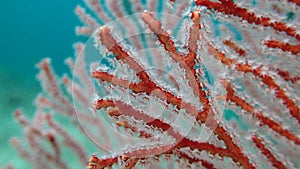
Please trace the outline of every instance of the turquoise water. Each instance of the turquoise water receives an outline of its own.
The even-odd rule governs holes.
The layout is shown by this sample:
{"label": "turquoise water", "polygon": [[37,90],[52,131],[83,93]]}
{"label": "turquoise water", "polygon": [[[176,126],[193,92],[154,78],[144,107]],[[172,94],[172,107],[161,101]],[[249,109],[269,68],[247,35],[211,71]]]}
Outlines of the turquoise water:
{"label": "turquoise water", "polygon": [[19,168],[27,168],[19,157],[15,150],[10,146],[9,137],[13,135],[17,136],[21,134],[21,127],[14,121],[12,112],[21,106],[26,115],[31,116],[34,110],[32,102],[40,90],[40,86],[36,78],[38,71],[35,66],[43,57],[51,57],[52,64],[58,74],[65,72],[66,68],[63,61],[68,57],[73,56],[74,51],[72,46],[74,42],[84,39],[75,35],[75,26],[81,24],[74,13],[75,5],[82,3],[76,0],[71,1],[51,0],[53,1],[23,0],[14,1],[8,0],[2,0],[0,7],[0,74],[0,110],[1,118],[0,139],[1,143],[0,148],[0,168],[4,167],[9,163],[13,163]]}

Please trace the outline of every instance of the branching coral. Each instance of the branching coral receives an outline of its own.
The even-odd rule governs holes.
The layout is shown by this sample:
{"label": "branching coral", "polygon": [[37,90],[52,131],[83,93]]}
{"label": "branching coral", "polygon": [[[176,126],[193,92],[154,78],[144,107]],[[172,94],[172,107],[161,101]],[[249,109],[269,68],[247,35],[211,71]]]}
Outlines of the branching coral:
{"label": "branching coral", "polygon": [[[86,44],[76,44],[76,64],[71,58],[67,62],[73,72],[73,80],[64,75],[59,85],[47,59],[38,64],[41,71],[40,78],[45,92],[36,99],[38,109],[34,121],[30,122],[17,111],[15,116],[23,126],[31,151],[24,150],[17,139],[12,140],[22,156],[35,164],[36,168],[49,168],[53,167],[66,168],[70,167],[61,154],[63,145],[76,154],[82,165],[86,165],[87,159],[86,147],[55,121],[49,111],[59,112],[75,126],[98,146],[100,155],[92,155],[87,165],[91,169],[115,167],[124,168],[255,168],[299,168],[300,122],[300,85],[299,35],[298,15],[292,20],[283,18],[285,12],[299,13],[299,3],[295,1],[279,2],[274,1],[250,2],[227,1],[223,0],[219,2],[199,0],[189,2],[179,1],[107,1],[87,0],[86,4],[94,12],[94,16],[88,15],[82,7],[77,7],[76,12],[86,26],[77,28],[77,34],[92,36]],[[73,99],[74,107],[69,97]],[[44,145],[50,145],[50,150]]]}

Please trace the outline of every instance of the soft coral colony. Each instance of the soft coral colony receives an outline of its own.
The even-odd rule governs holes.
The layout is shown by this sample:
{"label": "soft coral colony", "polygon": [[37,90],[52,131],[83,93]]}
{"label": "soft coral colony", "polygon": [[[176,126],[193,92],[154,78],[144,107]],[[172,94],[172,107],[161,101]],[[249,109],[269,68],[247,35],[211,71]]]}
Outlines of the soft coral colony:
{"label": "soft coral colony", "polygon": [[[210,1],[200,0],[192,1],[100,0],[85,0],[87,10],[79,5],[75,11],[85,25],[76,29],[78,34],[92,37],[85,44],[79,43],[75,44],[76,62],[71,58],[66,61],[73,73],[73,79],[66,75],[58,79],[50,65],[50,60],[46,59],[37,65],[41,71],[39,75],[43,91],[35,100],[37,109],[33,120],[28,120],[19,109],[15,114],[18,122],[23,126],[26,144],[21,139],[13,138],[12,143],[23,157],[29,161],[36,168],[70,168],[87,166],[91,169],[112,168],[300,168],[299,158],[300,154],[300,59],[299,0],[271,1],[267,0],[255,1]],[[91,151],[99,154],[90,155]],[[95,144],[89,144],[91,139]]]}

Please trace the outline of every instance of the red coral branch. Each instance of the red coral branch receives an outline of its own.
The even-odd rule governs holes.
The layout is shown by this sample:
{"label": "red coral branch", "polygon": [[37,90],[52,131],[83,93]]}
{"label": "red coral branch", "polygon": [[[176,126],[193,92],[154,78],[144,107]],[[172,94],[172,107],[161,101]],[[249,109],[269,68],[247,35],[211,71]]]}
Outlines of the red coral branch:
{"label": "red coral branch", "polygon": [[276,70],[280,76],[286,80],[287,81],[292,81],[290,82],[295,83],[300,80],[300,76],[292,77],[291,76],[289,72],[288,71],[284,71],[279,69],[276,69]]}
{"label": "red coral branch", "polygon": [[[134,116],[137,120],[141,120],[145,121],[147,125],[152,126],[154,126],[163,130],[167,132],[176,139],[177,144],[166,147],[166,151],[161,150],[163,149],[154,150],[148,153],[152,154],[156,154],[160,152],[164,153],[169,152],[175,149],[181,148],[188,147],[192,149],[197,149],[200,151],[205,150],[211,153],[212,154],[218,154],[223,157],[226,156],[232,157],[235,160],[239,161],[237,157],[233,154],[232,155],[230,150],[217,147],[213,145],[206,143],[202,143],[190,140],[176,132],[170,125],[158,119],[155,119],[141,112],[136,110],[129,105],[122,103],[122,101],[102,100],[97,100],[99,101],[95,102],[95,107],[100,108],[105,108],[111,106],[115,106],[119,108],[107,112],[112,116],[127,115]],[[123,155],[126,156],[131,156],[133,155],[137,157],[139,156],[139,153],[143,153],[145,156],[145,150],[140,150],[138,151],[133,152],[129,153]],[[114,156],[113,158],[112,156],[111,160],[106,159],[106,161],[110,161],[111,163],[116,162],[117,162]],[[102,164],[101,161],[96,162]],[[134,127],[133,130],[137,130]],[[149,132],[148,134],[145,135],[149,135]]]}
{"label": "red coral branch", "polygon": [[[300,80],[300,76],[292,77],[288,71],[285,71],[277,68],[271,67],[270,68],[270,69],[276,71],[280,77],[281,76],[284,80],[288,81],[292,81],[290,82],[295,83]],[[224,40],[223,43],[234,50],[237,53],[241,56],[246,56],[248,55],[246,51],[238,46],[237,44],[229,40]],[[296,48],[298,46],[292,46]],[[280,43],[282,42],[277,42]],[[299,49],[300,51],[300,46]],[[297,48],[296,50],[298,50]]]}
{"label": "red coral branch", "polygon": [[[137,76],[143,81],[138,84],[132,84],[125,80],[120,79],[115,76],[109,74],[105,72],[97,71],[92,72],[92,76],[100,80],[104,80],[113,83],[113,85],[118,85],[130,89],[134,92],[144,92],[148,94],[156,88],[159,92],[155,94],[160,98],[165,99],[159,95],[163,94],[168,96],[166,98],[168,102],[176,105],[180,108],[184,108],[188,107],[187,111],[193,115],[197,115],[197,120],[204,122],[207,120],[205,116],[194,114],[196,111],[189,106],[189,104],[182,102],[182,100],[173,96],[172,94],[164,91],[160,88],[155,85],[150,79],[148,75],[139,64],[134,61],[117,43],[110,34],[108,27],[101,27],[99,34],[101,42],[106,46],[108,50],[115,54],[117,59],[121,59],[137,72]],[[150,124],[168,131],[168,133],[172,135],[176,138],[183,138],[176,146],[177,147],[189,147],[192,149],[204,150],[208,150],[212,154],[218,154],[222,156],[226,156],[231,157],[233,161],[238,162],[243,166],[247,168],[254,168],[247,157],[243,154],[241,150],[233,141],[225,129],[219,126],[214,130],[215,134],[218,135],[218,138],[224,141],[226,145],[226,149],[221,148],[217,148],[212,145],[205,143],[200,143],[186,139],[178,136],[169,125],[165,124],[157,119],[152,119],[148,117],[144,114],[142,114],[126,105],[118,102],[118,107],[122,106],[121,110],[127,110],[121,113],[125,114],[130,112],[130,115],[143,120],[148,121],[153,121]],[[154,19],[150,14],[144,13],[142,16],[145,22],[152,21],[158,25],[152,24],[152,30],[157,33],[157,36],[161,36],[158,33],[164,34],[164,36],[160,38],[164,45],[166,50],[172,52],[176,52],[174,55],[177,60],[183,57],[175,51],[173,44],[165,33],[161,28],[161,24]],[[102,106],[113,106],[112,101],[107,102],[102,100],[98,100],[94,107],[99,108]],[[210,123],[217,123],[212,118]],[[198,18],[201,16],[195,17],[195,15],[199,13],[194,13],[194,18]],[[115,157],[109,161],[116,161]],[[188,106],[180,106],[179,102],[180,103]],[[140,153],[140,151],[133,154]]]}
{"label": "red coral branch", "polygon": [[283,89],[278,86],[274,81],[272,77],[267,74],[264,73],[262,67],[257,68],[253,68],[251,65],[247,64],[237,63],[232,59],[226,57],[224,53],[220,52],[210,44],[206,44],[209,46],[209,51],[213,54],[215,58],[219,60],[224,64],[228,66],[232,66],[234,65],[236,70],[245,73],[251,73],[262,80],[262,82],[268,86],[268,88],[276,90],[275,95],[278,99],[279,99],[283,101],[283,102],[289,110],[291,115],[297,119],[299,124],[300,122],[300,112],[299,108],[292,99],[289,98],[286,94]]}
{"label": "red coral branch", "polygon": [[290,52],[295,55],[299,53],[300,53],[300,45],[293,45],[286,43],[275,40],[269,40],[265,42],[265,45],[269,47],[270,48],[278,48],[284,51],[286,51]]}
{"label": "red coral branch", "polygon": [[[186,77],[189,82],[189,84],[192,88],[195,95],[198,96],[204,108],[203,112],[198,113],[199,118],[205,119],[210,111],[211,113],[211,109],[209,106],[209,100],[203,88],[205,85],[204,83],[200,83],[196,81],[197,77],[194,67],[196,63],[196,59],[198,48],[197,41],[199,40],[200,32],[200,11],[196,11],[192,13],[191,17],[193,24],[190,29],[190,34],[188,46],[189,51],[188,55],[184,57],[182,53],[178,53],[174,45],[174,42],[170,39],[170,35],[166,31],[161,28],[161,23],[157,20],[151,14],[147,13],[143,13],[142,18],[149,27],[158,37],[159,40],[163,45],[165,49],[176,62],[179,62],[180,66],[184,69],[186,73]],[[208,93],[209,95],[209,90]]]}
{"label": "red coral branch", "polygon": [[290,27],[285,23],[277,21],[273,22],[271,22],[271,18],[266,17],[262,16],[260,17],[256,16],[253,12],[249,12],[246,8],[243,8],[238,6],[231,0],[223,0],[220,2],[222,3],[212,2],[208,0],[196,0],[196,4],[198,5],[205,6],[209,9],[213,9],[219,11],[228,15],[232,15],[237,16],[241,18],[251,24],[252,23],[266,27],[270,27],[269,26],[278,31],[284,32],[288,35],[293,37],[300,41],[300,34],[297,33],[296,29]]}
{"label": "red coral branch", "polygon": [[234,95],[234,90],[231,86],[229,82],[224,81],[224,86],[225,84],[227,92],[227,96],[226,98],[230,101],[234,102],[243,109],[251,113],[257,118],[261,121],[262,124],[267,126],[282,136],[294,142],[295,144],[300,145],[300,138],[299,138],[288,130],[287,129],[283,129],[280,124],[269,118],[262,114],[264,113],[260,112],[256,112],[254,107],[241,98]]}
{"label": "red coral branch", "polygon": [[252,136],[252,139],[255,144],[261,151],[271,162],[273,166],[279,169],[284,169],[286,168],[282,162],[277,160],[271,152],[271,151],[266,148],[261,138],[260,140],[256,135]]}
{"label": "red coral branch", "polygon": [[294,3],[299,6],[300,6],[300,0],[287,0],[290,2]]}
{"label": "red coral branch", "polygon": [[237,46],[238,45],[233,42],[234,41],[226,40],[222,42],[224,43],[224,44],[231,48],[237,53],[241,56],[245,56],[246,55],[246,51],[243,49]]}

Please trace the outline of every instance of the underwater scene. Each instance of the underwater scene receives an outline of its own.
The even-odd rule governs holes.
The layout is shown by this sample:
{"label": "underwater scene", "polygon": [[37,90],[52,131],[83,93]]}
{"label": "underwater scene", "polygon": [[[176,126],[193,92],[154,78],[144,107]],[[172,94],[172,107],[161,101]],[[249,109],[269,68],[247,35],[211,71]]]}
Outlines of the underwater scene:
{"label": "underwater scene", "polygon": [[275,168],[300,169],[300,0],[104,0],[48,1],[20,0],[20,1],[2,1],[0,20],[2,24],[0,34],[1,59],[0,64],[0,110],[2,121],[0,131],[0,169],[124,169],[184,169],[230,169],[234,168],[257,169]]}

